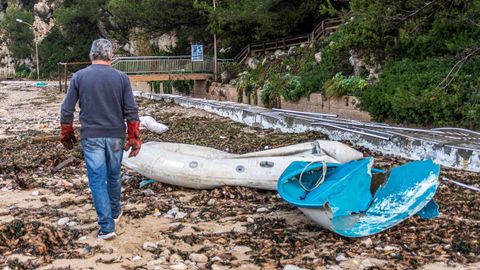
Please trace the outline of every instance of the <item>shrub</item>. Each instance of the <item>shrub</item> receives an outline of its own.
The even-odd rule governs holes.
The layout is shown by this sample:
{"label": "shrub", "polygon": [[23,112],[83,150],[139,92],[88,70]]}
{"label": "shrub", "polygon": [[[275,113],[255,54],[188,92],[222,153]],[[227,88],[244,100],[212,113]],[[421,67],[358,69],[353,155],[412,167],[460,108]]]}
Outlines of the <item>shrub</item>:
{"label": "shrub", "polygon": [[391,120],[401,123],[410,123],[424,125],[445,125],[478,127],[480,117],[480,76],[479,78],[480,57],[468,62],[447,87],[441,87],[440,84],[456,62],[440,58],[435,58],[423,61],[415,61],[410,59],[394,60],[387,62],[378,82],[361,93],[360,97],[361,107],[372,115],[376,120]]}
{"label": "shrub", "polygon": [[361,77],[357,76],[353,76],[347,77],[343,75],[343,74],[339,72],[331,79],[327,81],[324,85],[325,93],[327,97],[337,97],[347,95],[351,95],[356,96],[361,95],[361,92],[365,90],[368,86],[367,80]]}

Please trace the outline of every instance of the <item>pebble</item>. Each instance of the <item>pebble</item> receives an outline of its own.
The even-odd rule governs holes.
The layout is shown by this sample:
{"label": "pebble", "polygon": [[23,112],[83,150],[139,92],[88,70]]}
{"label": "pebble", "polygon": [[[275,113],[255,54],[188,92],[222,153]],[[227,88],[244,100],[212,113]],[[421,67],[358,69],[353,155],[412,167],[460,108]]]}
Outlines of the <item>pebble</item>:
{"label": "pebble", "polygon": [[248,223],[254,223],[254,219],[250,217],[248,217],[247,220]]}
{"label": "pebble", "polygon": [[132,259],[132,261],[138,261],[142,259],[142,257],[138,255],[135,255]]}
{"label": "pebble", "polygon": [[384,249],[386,251],[390,251],[399,250],[399,248],[391,246],[385,246]]}
{"label": "pebble", "polygon": [[306,270],[306,269],[298,267],[299,266],[291,265],[287,265],[282,269],[285,270]]}
{"label": "pebble", "polygon": [[175,219],[181,219],[185,218],[188,214],[183,212],[179,212],[175,215]]}
{"label": "pebble", "polygon": [[366,239],[361,242],[362,244],[363,245],[368,248],[372,246],[373,243],[371,238],[368,238]]}
{"label": "pebble", "polygon": [[203,254],[193,253],[189,255],[189,259],[194,262],[199,263],[204,263],[208,262],[208,257],[205,255]]}
{"label": "pebble", "polygon": [[169,263],[172,264],[174,264],[178,262],[182,262],[183,261],[181,256],[177,254],[172,254],[169,259]]}
{"label": "pebble", "polygon": [[263,213],[268,211],[268,209],[263,207],[262,208],[258,208],[256,212],[259,213]]}
{"label": "pebble", "polygon": [[214,262],[223,262],[223,261],[220,257],[216,256],[212,258],[211,261]]}
{"label": "pebble", "polygon": [[165,257],[161,257],[155,260],[151,261],[150,260],[147,264],[147,266],[153,266],[160,265],[166,263],[166,259]]}
{"label": "pebble", "polygon": [[69,228],[74,228],[77,224],[77,222],[73,221],[71,221],[66,224]]}
{"label": "pebble", "polygon": [[184,270],[188,269],[187,265],[186,265],[183,263],[179,262],[179,263],[170,266],[170,269],[175,270]]}
{"label": "pebble", "polygon": [[65,218],[62,218],[57,221],[57,225],[60,226],[64,226],[70,221],[68,217],[63,217]]}
{"label": "pebble", "polygon": [[174,206],[165,214],[168,216],[174,217],[179,211],[179,208],[175,206]]}
{"label": "pebble", "polygon": [[143,190],[142,193],[148,196],[156,195],[155,194],[155,192],[154,191],[150,189],[145,189],[147,190]]}
{"label": "pebble", "polygon": [[87,236],[83,236],[79,238],[78,237],[78,241],[83,241],[87,239]]}
{"label": "pebble", "polygon": [[39,195],[41,193],[37,190],[34,191],[30,194],[35,197]]}
{"label": "pebble", "polygon": [[343,254],[339,254],[335,259],[337,263],[345,261],[347,261],[347,259]]}
{"label": "pebble", "polygon": [[360,264],[359,269],[370,269],[374,267],[375,265],[368,259],[363,260]]}
{"label": "pebble", "polygon": [[142,247],[145,250],[149,251],[153,251],[157,250],[158,247],[157,244],[150,242],[145,242]]}
{"label": "pebble", "polygon": [[211,205],[215,204],[216,200],[212,198],[213,199],[210,199],[207,203],[207,205],[211,206]]}

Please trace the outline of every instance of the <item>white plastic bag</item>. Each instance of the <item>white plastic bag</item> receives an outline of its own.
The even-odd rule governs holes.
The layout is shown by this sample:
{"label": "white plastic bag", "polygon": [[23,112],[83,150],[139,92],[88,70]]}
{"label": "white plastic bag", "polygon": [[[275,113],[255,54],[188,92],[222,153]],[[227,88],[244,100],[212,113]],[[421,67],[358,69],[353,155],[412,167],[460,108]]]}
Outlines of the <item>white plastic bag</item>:
{"label": "white plastic bag", "polygon": [[149,116],[143,116],[138,118],[140,118],[141,127],[144,128],[148,129],[148,130],[156,133],[159,134],[166,132],[169,128],[165,125],[157,122],[153,117]]}

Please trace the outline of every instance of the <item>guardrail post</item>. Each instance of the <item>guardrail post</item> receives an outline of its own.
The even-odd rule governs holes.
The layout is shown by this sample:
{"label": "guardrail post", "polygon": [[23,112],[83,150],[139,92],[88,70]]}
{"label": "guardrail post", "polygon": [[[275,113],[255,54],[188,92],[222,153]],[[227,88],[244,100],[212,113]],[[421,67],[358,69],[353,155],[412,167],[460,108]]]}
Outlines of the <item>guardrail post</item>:
{"label": "guardrail post", "polygon": [[62,87],[60,67],[60,63],[57,63],[57,72],[59,83],[59,91],[62,92]]}
{"label": "guardrail post", "polygon": [[68,88],[67,81],[68,80],[67,73],[68,65],[66,62],[64,65],[64,76],[65,82],[64,80],[65,92],[69,91],[68,90]]}

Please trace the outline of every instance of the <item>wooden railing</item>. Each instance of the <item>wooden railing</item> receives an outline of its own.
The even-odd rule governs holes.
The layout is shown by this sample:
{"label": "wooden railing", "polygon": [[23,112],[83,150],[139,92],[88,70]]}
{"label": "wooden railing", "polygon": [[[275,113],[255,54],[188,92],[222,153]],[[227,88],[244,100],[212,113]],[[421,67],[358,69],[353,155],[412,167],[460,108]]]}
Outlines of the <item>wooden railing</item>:
{"label": "wooden railing", "polygon": [[14,68],[6,67],[0,67],[0,79],[11,79],[15,78],[15,70]]}
{"label": "wooden railing", "polygon": [[244,63],[252,53],[256,53],[258,52],[265,53],[271,51],[275,51],[279,49],[285,50],[293,46],[297,46],[303,44],[310,43],[325,37],[334,32],[339,28],[342,22],[341,18],[334,18],[330,19],[327,19],[318,24],[311,33],[279,39],[271,41],[265,42],[259,42],[251,44],[245,47],[234,59],[237,63]]}

